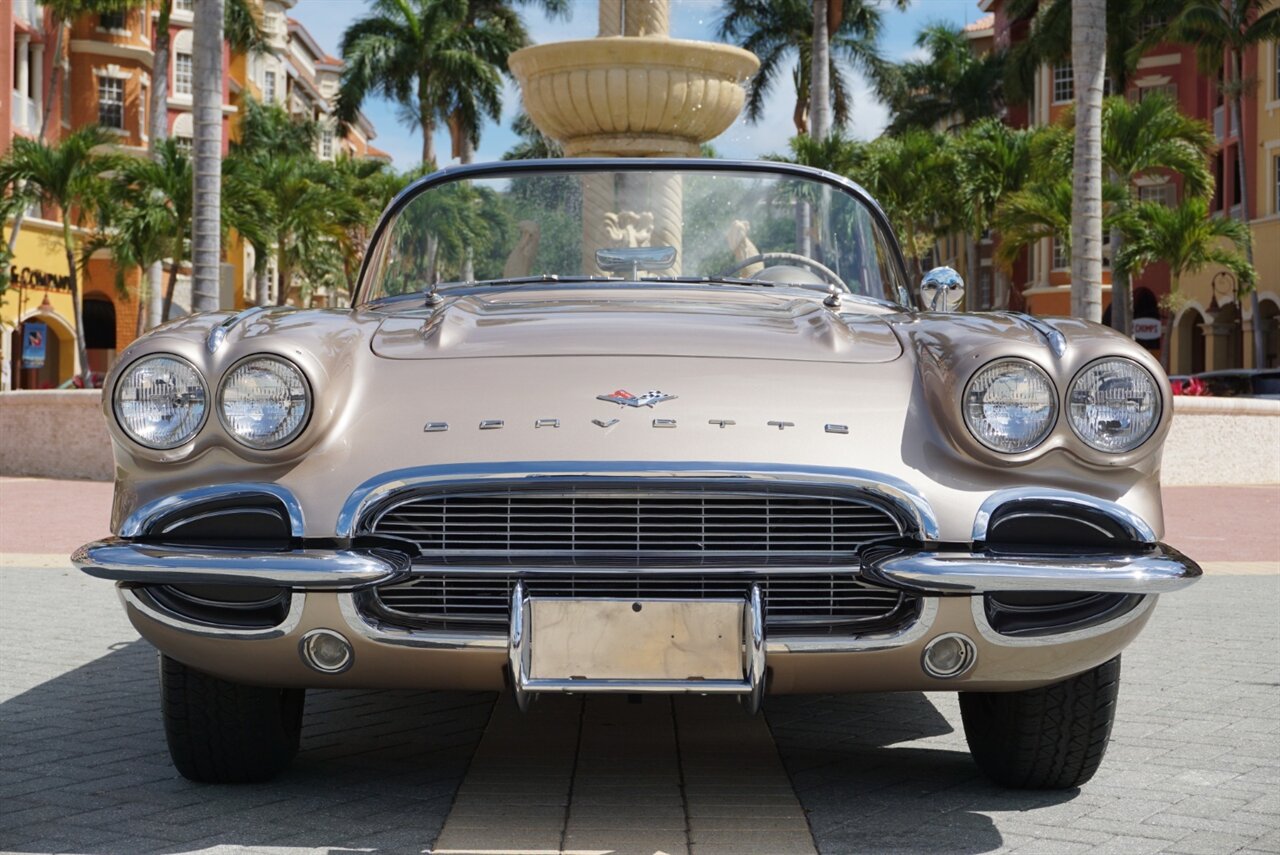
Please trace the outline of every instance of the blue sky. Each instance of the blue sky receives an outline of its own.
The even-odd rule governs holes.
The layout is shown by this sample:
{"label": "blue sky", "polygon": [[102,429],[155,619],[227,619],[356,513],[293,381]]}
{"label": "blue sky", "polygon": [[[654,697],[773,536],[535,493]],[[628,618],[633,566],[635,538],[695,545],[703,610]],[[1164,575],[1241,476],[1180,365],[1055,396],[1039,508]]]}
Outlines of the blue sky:
{"label": "blue sky", "polygon": [[[753,126],[741,119],[713,143],[722,156],[750,158],[784,150],[793,129],[791,118],[794,93],[789,74],[780,78],[767,104],[763,121]],[[913,55],[915,36],[924,25],[937,21],[964,24],[982,17],[976,0],[914,0],[907,11],[886,10],[882,50],[889,59],[898,60]],[[338,46],[345,27],[365,13],[365,0],[299,0],[290,15],[304,24],[325,50],[339,56]],[[381,100],[367,102],[363,110],[378,131],[374,144],[392,154],[398,169],[416,165],[421,155],[420,133],[401,124],[395,104]],[[549,21],[539,12],[526,9],[524,14],[535,43],[595,36],[597,24],[597,0],[575,0],[569,21]],[[672,0],[672,37],[712,40],[721,9],[720,0]],[[501,125],[489,123],[483,128],[477,160],[497,159],[515,141],[508,124],[519,108],[518,88],[509,83]],[[865,81],[854,80],[854,122],[849,132],[862,139],[878,135],[887,121],[887,112],[869,91]],[[447,131],[438,131],[436,145],[439,158],[449,154]]]}

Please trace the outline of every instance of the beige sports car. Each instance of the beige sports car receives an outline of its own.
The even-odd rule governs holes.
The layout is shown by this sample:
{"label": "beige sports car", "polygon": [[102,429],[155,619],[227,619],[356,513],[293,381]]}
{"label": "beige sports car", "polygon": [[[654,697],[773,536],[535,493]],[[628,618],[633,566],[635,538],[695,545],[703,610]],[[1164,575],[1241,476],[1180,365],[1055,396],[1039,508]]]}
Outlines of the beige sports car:
{"label": "beige sports car", "polygon": [[534,161],[447,168],[412,184],[390,204],[373,236],[348,309],[263,308],[191,316],[156,329],[124,351],[103,392],[118,467],[111,538],[83,546],[73,558],[87,574],[115,581],[131,622],[161,653],[161,699],[171,756],[182,775],[202,781],[264,780],[284,769],[297,750],[305,688],[359,687],[506,690],[522,708],[545,693],[732,694],[753,711],[772,693],[956,691],[974,760],[993,780],[1012,787],[1069,788],[1088,780],[1101,762],[1114,716],[1121,650],[1144,628],[1159,595],[1192,584],[1200,568],[1161,542],[1160,456],[1172,413],[1167,382],[1156,360],[1133,342],[1097,324],[1000,312],[962,314],[963,281],[946,267],[912,281],[884,214],[859,186],[822,171],[778,163],[635,159]]}

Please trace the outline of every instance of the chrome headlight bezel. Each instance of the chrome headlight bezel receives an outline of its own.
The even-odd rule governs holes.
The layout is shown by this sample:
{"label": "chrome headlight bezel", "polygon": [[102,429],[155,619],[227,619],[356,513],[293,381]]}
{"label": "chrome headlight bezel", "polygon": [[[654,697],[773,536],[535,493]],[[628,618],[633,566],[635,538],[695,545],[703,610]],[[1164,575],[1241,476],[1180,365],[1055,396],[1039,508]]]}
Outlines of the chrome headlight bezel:
{"label": "chrome headlight bezel", "polygon": [[[226,435],[246,449],[257,452],[270,452],[291,444],[304,434],[312,418],[314,407],[314,399],[310,382],[305,372],[294,362],[282,356],[271,353],[258,353],[243,357],[227,368],[218,384],[216,406],[219,422]],[[249,364],[262,362],[274,363],[282,366],[296,377],[301,387],[304,410],[302,416],[290,431],[275,440],[258,441],[235,430],[226,412],[226,392],[237,372]]]}
{"label": "chrome headlight bezel", "polygon": [[[1056,385],[1048,372],[1033,361],[1019,357],[1002,357],[986,363],[973,372],[965,384],[961,397],[961,417],[971,437],[984,448],[1001,455],[1010,456],[1025,454],[1043,445],[1054,432],[1061,414],[1060,398]],[[1048,393],[1046,402],[1049,408],[1049,416],[1039,431],[1028,441],[1017,447],[1002,446],[989,440],[975,424],[970,411],[970,400],[975,384],[989,373],[1005,367],[1016,367],[1024,370],[1043,384]]]}
{"label": "chrome headlight bezel", "polygon": [[[208,422],[211,402],[208,381],[196,365],[184,357],[168,352],[149,353],[133,361],[120,372],[114,383],[111,395],[112,415],[121,432],[132,442],[145,449],[156,451],[169,451],[189,444],[197,437]],[[200,390],[201,399],[200,403],[201,411],[193,426],[170,442],[158,443],[143,438],[130,428],[121,411],[123,402],[121,394],[131,376],[150,362],[169,361],[190,371]]]}
{"label": "chrome headlight bezel", "polygon": [[[1160,385],[1150,370],[1134,359],[1120,356],[1106,356],[1088,362],[1077,371],[1068,385],[1065,400],[1066,420],[1074,436],[1092,450],[1110,456],[1131,454],[1141,448],[1154,436],[1161,423],[1164,413],[1164,403]],[[1122,448],[1115,448],[1097,444],[1077,423],[1075,412],[1075,396],[1080,384],[1088,374],[1108,363],[1119,363],[1134,371],[1147,382],[1154,405],[1150,421],[1138,440]]]}

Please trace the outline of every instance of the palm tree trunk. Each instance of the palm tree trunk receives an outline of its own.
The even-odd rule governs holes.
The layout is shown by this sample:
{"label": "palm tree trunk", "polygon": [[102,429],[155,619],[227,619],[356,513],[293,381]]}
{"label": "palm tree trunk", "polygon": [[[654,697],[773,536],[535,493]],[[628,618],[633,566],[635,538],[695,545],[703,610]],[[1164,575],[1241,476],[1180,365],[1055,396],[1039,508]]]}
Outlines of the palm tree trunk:
{"label": "palm tree trunk", "polygon": [[[1236,164],[1241,193],[1240,203],[1242,220],[1248,227],[1250,220],[1250,196],[1245,154],[1247,150],[1246,143],[1242,87],[1243,80],[1242,51],[1234,51],[1234,66],[1236,89],[1233,105],[1238,125],[1238,142]],[[1260,303],[1256,285],[1251,292],[1253,368],[1264,368],[1266,360],[1266,334],[1261,322]],[[1246,248],[1246,257],[1251,267],[1254,261],[1251,233]],[[1243,308],[1238,306],[1241,328],[1241,336],[1243,341]],[[1227,119],[1228,133],[1230,128],[1230,115]]]}
{"label": "palm tree trunk", "polygon": [[164,293],[163,303],[161,317],[161,322],[166,322],[170,320],[171,312],[175,294],[179,267],[178,261],[175,257],[172,261],[168,281]]}
{"label": "palm tree trunk", "polygon": [[[1170,371],[1171,363],[1171,339],[1173,315],[1171,310],[1164,309],[1165,316],[1162,322],[1162,342],[1160,359],[1161,365],[1167,375]],[[1180,274],[1175,270],[1171,270],[1170,277],[1170,296],[1174,297],[1179,293],[1180,281]]]}
{"label": "palm tree trunk", "polygon": [[270,302],[270,281],[265,263],[259,269],[255,271],[255,301],[257,306],[267,306]]}
{"label": "palm tree trunk", "polygon": [[62,217],[62,225],[65,255],[68,264],[70,289],[76,323],[75,338],[81,376],[85,382],[85,388],[92,388],[91,373],[87,358],[87,350],[84,335],[83,308],[79,292],[79,286],[76,263],[75,241],[72,235],[68,209],[64,207]]}
{"label": "palm tree trunk", "polygon": [[288,261],[283,251],[284,241],[280,243],[281,249],[277,254],[278,262],[279,289],[277,296],[277,305],[284,306],[288,304],[292,283],[292,266]]}
{"label": "palm tree trunk", "polygon": [[[971,295],[967,301],[967,305],[971,310],[974,306],[974,299],[977,295],[976,288],[978,275],[977,238],[971,232],[967,237],[965,248],[966,258],[966,282],[967,286],[966,293]],[[989,310],[992,306],[985,305],[976,307],[983,310]]]}
{"label": "palm tree trunk", "polygon": [[831,132],[830,81],[830,40],[828,28],[829,0],[814,0],[810,79],[810,136],[815,139],[823,139]]}
{"label": "palm tree trunk", "polygon": [[1122,247],[1123,235],[1119,228],[1114,227],[1110,230],[1111,238],[1111,264],[1112,276],[1111,327],[1128,336],[1132,336],[1132,293],[1131,282],[1128,271],[1118,269],[1115,261]]}
{"label": "palm tree trunk", "polygon": [[1073,172],[1071,290],[1072,316],[1097,322],[1101,321],[1102,235],[1102,206],[1101,113],[1105,66],[1106,28],[1106,0],[1072,0],[1072,56],[1075,90],[1076,124]]}
{"label": "palm tree trunk", "polygon": [[221,278],[221,235],[220,231],[223,64],[223,0],[195,0],[193,73],[194,77],[194,211],[192,256],[193,266],[193,311],[212,311],[218,309]]}
{"label": "palm tree trunk", "polygon": [[[149,144],[153,157],[157,157],[158,146],[168,137],[168,118],[167,99],[169,84],[169,74],[171,39],[169,31],[172,4],[172,0],[162,0],[157,21],[153,54],[152,81],[149,99]],[[164,275],[163,261],[156,261],[147,270],[148,305],[144,314],[140,305],[138,332],[139,336],[147,328],[156,326],[168,317],[161,291]]]}

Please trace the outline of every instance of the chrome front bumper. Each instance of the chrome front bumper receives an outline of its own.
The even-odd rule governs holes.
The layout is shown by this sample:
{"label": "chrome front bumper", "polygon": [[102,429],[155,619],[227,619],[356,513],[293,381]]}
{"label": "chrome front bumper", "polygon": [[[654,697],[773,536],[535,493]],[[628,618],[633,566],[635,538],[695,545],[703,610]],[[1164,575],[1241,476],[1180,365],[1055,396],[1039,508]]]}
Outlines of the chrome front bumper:
{"label": "chrome front bumper", "polygon": [[[1061,591],[1136,594],[1164,594],[1191,585],[1203,573],[1197,564],[1170,547],[1157,543],[1142,551],[1111,554],[1064,555],[1010,554],[981,551],[902,550],[864,560],[860,573],[866,582],[922,593],[941,594],[973,594],[1008,591]],[[143,584],[223,584],[285,587],[300,590],[352,591],[400,580],[410,573],[411,559],[402,553],[380,548],[332,550],[304,549],[270,552],[202,549],[146,544],[113,538],[84,545],[71,557],[74,564],[89,575],[114,581]],[[677,568],[663,568],[663,572],[679,572]]]}
{"label": "chrome front bumper", "polygon": [[219,584],[292,588],[299,590],[354,590],[395,581],[408,573],[411,561],[404,553],[378,548],[326,550],[308,549],[261,551],[183,547],[140,543],[117,538],[109,538],[82,546],[71,557],[72,562],[88,575],[113,581],[146,584]]}

